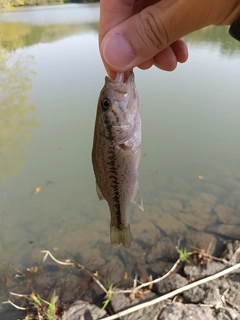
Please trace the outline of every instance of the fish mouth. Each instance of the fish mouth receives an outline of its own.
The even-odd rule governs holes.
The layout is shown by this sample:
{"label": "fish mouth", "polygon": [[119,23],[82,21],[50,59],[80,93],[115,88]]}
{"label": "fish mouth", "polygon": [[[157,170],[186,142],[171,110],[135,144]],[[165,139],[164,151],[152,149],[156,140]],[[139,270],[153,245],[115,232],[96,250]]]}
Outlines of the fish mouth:
{"label": "fish mouth", "polygon": [[117,73],[115,79],[116,82],[124,82],[124,73]]}
{"label": "fish mouth", "polygon": [[135,84],[134,75],[133,71],[130,71],[127,79],[125,83],[124,80],[124,73],[118,73],[117,72],[116,77],[114,80],[110,78],[107,75],[105,78],[105,84],[110,90],[110,88],[117,92],[121,94],[126,94],[130,92],[134,89],[135,89]]}
{"label": "fish mouth", "polygon": [[[124,83],[125,73],[123,72],[118,72],[116,75],[116,76],[114,81],[120,83],[118,82]],[[133,71],[130,71],[127,78],[125,83],[128,85],[131,83],[134,83],[134,75]]]}

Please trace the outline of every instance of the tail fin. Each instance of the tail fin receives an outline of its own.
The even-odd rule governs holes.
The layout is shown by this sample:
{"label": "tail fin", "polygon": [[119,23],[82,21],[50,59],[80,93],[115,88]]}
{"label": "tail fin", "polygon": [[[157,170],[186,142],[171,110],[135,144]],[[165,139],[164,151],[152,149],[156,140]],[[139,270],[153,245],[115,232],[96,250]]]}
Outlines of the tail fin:
{"label": "tail fin", "polygon": [[112,245],[115,246],[119,245],[120,243],[124,244],[122,245],[127,248],[130,247],[131,241],[131,236],[130,227],[129,225],[120,227],[118,228],[111,225],[110,226],[110,240]]}

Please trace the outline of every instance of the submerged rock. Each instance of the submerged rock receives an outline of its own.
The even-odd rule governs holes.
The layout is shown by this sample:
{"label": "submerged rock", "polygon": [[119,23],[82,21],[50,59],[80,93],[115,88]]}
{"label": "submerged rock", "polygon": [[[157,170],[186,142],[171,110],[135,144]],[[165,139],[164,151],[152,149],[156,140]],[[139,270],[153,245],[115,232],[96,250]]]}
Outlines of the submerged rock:
{"label": "submerged rock", "polygon": [[194,250],[203,250],[207,253],[211,255],[215,254],[218,243],[217,237],[211,233],[194,231],[188,230],[185,240],[186,244],[186,247],[190,249],[191,251]]}
{"label": "submerged rock", "polygon": [[213,225],[208,227],[207,230],[207,231],[212,232],[216,234],[223,235],[221,236],[227,237],[231,239],[239,239],[240,237],[240,224],[236,225],[227,224],[223,223],[225,224]]}
{"label": "submerged rock", "polygon": [[178,216],[179,220],[183,222],[188,226],[196,230],[200,231],[205,229],[208,225],[213,223],[216,219],[216,215],[212,214],[212,211],[216,201],[216,197],[211,194],[204,193],[200,193],[191,198],[185,203],[185,207],[183,211],[184,212],[179,212]]}
{"label": "submerged rock", "polygon": [[187,227],[181,222],[170,214],[165,212],[161,214],[157,222],[156,223],[161,230],[167,235],[169,236],[172,235],[176,235],[181,236],[186,233],[187,229]]}
{"label": "submerged rock", "polygon": [[138,241],[137,242],[145,245],[150,246],[154,245],[157,241],[162,236],[160,231],[152,222],[148,221],[142,221],[140,222],[139,222],[132,224],[131,229],[134,241]]}
{"label": "submerged rock", "polygon": [[164,237],[153,246],[146,256],[146,261],[149,263],[153,262],[154,263],[159,260],[163,259],[167,259],[167,258],[174,261],[175,260],[176,261],[178,257],[177,251],[176,250],[176,246],[170,241],[168,237]]}
{"label": "submerged rock", "polygon": [[165,212],[178,212],[182,210],[183,208],[182,203],[178,200],[171,199],[167,198],[161,198],[160,201],[160,205],[161,209]]}
{"label": "submerged rock", "polygon": [[239,212],[236,211],[227,206],[222,204],[215,207],[214,210],[216,212],[219,222],[227,224],[240,224],[240,221]]}
{"label": "submerged rock", "polygon": [[237,190],[231,193],[228,197],[225,202],[225,206],[226,205],[235,210],[238,212],[240,211],[240,189]]}

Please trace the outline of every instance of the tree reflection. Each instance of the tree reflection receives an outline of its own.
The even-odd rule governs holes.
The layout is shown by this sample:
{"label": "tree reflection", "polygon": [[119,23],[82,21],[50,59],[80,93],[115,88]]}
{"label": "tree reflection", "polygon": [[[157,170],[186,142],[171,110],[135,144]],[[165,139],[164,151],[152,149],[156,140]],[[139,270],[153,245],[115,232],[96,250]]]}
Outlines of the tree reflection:
{"label": "tree reflection", "polygon": [[234,39],[228,34],[228,30],[229,26],[215,27],[217,26],[210,26],[197,31],[192,33],[183,38],[189,43],[200,45],[209,44],[210,44],[217,47],[218,44],[220,52],[225,55],[234,55],[235,53],[239,53],[239,42]]}
{"label": "tree reflection", "polygon": [[98,28],[98,23],[88,23],[65,25],[47,25],[43,26],[39,25],[32,25],[24,23],[14,22],[0,22],[0,38],[5,38],[2,41],[2,45],[5,49],[9,50],[13,50],[19,48],[33,45],[39,43],[44,43],[57,41],[73,35],[91,31],[94,30],[97,34]]}
{"label": "tree reflection", "polygon": [[32,133],[32,129],[37,127],[37,121],[33,116],[36,111],[35,107],[28,102],[28,93],[32,85],[32,80],[31,78],[33,74],[30,69],[29,69],[33,61],[33,57],[24,52],[20,53],[5,50],[2,45],[3,38],[1,36],[0,47],[0,179],[8,177],[18,172],[24,161],[24,151],[27,145],[29,139]]}

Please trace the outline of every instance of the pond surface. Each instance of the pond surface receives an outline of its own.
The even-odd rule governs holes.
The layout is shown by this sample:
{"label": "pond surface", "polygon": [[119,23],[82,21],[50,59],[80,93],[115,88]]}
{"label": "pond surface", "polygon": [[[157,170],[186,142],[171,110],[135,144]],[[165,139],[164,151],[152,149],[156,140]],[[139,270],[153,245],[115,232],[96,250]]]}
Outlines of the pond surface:
{"label": "pond surface", "polygon": [[[180,244],[189,247],[202,247],[214,254],[226,239],[238,238],[240,225],[240,125],[240,92],[239,88],[240,44],[227,35],[227,28],[210,27],[186,37],[190,53],[189,61],[170,74],[153,68],[147,71],[135,70],[136,82],[140,99],[143,142],[139,176],[139,182],[145,209],[143,213],[131,204],[130,217],[133,241],[132,246],[128,251],[122,248],[111,248],[109,237],[110,214],[106,203],[98,201],[91,161],[91,151],[97,99],[104,81],[105,73],[98,51],[98,5],[67,5],[17,9],[0,17],[0,198],[0,301],[7,300],[8,284],[7,280],[14,276],[15,268],[23,271],[31,265],[42,265],[42,250],[49,250],[60,259],[72,257],[92,270],[101,270],[113,283],[121,280],[124,271],[128,271],[129,278],[147,271],[152,274],[159,274],[163,268],[162,264],[174,261],[177,256],[175,246]],[[109,271],[111,261],[115,261],[119,268],[119,278]],[[148,266],[142,272],[144,263]]]}

